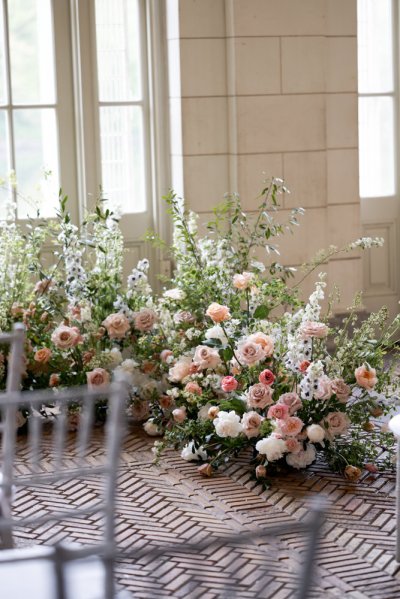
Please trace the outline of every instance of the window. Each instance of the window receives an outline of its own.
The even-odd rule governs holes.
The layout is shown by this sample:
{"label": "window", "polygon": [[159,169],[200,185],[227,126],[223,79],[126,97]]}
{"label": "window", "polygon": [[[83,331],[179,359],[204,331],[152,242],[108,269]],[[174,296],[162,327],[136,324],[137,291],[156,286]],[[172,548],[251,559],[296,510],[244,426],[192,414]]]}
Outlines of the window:
{"label": "window", "polygon": [[152,226],[152,194],[154,190],[154,142],[151,137],[154,106],[150,106],[152,77],[150,73],[150,57],[156,65],[158,60],[151,56],[149,32],[161,37],[159,32],[154,30],[154,9],[144,0],[0,0],[0,177],[12,169],[16,171],[20,195],[32,198],[28,202],[17,196],[18,218],[23,219],[35,213],[34,206],[38,206],[43,217],[51,217],[55,214],[59,185],[70,195],[77,220],[84,205],[98,197],[100,186],[112,205],[127,216],[125,228],[130,229],[134,218],[139,227],[130,237],[136,237],[147,227]]}
{"label": "window", "polygon": [[393,0],[358,0],[358,41],[359,105],[360,194],[361,198],[392,196],[396,194],[395,173],[395,128],[396,118],[394,62],[394,13]]}

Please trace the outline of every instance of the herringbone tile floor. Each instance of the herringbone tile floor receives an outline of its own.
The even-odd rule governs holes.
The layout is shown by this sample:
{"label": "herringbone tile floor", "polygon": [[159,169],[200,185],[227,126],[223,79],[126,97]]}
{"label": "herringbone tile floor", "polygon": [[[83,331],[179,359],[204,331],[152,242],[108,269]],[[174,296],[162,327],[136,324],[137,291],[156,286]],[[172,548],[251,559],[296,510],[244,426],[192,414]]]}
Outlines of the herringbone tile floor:
{"label": "herringbone tile floor", "polygon": [[[331,599],[344,596],[353,599],[400,599],[400,577],[394,557],[394,474],[367,475],[357,484],[352,484],[333,474],[321,462],[305,472],[276,477],[269,491],[265,491],[253,480],[245,458],[211,479],[200,477],[194,464],[183,462],[175,452],[167,452],[159,466],[153,466],[151,449],[153,441],[134,428],[126,437],[123,449],[118,488],[118,544],[124,549],[156,547],[167,543],[175,546],[173,553],[164,557],[125,558],[118,561],[117,569],[118,583],[136,598],[202,598],[211,599],[230,596],[229,589],[235,590],[242,599],[262,598],[284,599],[293,597],[296,586],[296,570],[305,542],[297,533],[287,534],[273,542],[257,539],[244,545],[223,546],[217,539],[221,535],[261,529],[272,524],[297,522],[304,517],[313,496],[324,493],[331,503],[318,554],[318,581],[312,597]],[[18,493],[15,504],[16,511],[21,515],[41,511],[45,513],[66,505],[81,506],[97,497],[99,482],[93,477],[84,482],[68,481],[40,491]],[[94,517],[78,522],[67,522],[62,526],[46,525],[34,530],[20,530],[18,541],[20,545],[51,542],[64,539],[86,542],[94,541],[98,532],[98,523]],[[180,551],[179,544],[204,539],[216,538],[216,544],[210,549],[192,554]],[[103,430],[98,428],[93,441],[91,458],[94,465],[103,456]],[[20,439],[20,469],[24,469],[24,440]]]}

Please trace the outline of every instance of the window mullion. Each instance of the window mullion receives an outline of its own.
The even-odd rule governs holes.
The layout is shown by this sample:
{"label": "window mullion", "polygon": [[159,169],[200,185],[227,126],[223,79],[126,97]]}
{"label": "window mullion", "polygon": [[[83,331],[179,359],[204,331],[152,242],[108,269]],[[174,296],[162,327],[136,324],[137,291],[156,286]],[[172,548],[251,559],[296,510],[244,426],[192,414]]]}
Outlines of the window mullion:
{"label": "window mullion", "polygon": [[[3,23],[4,27],[5,55],[6,82],[7,92],[7,99],[8,105],[6,110],[7,114],[8,139],[9,147],[9,161],[11,169],[15,169],[16,160],[15,153],[14,127],[13,123],[12,104],[12,95],[11,72],[10,45],[9,38],[8,9],[7,0],[2,0],[3,4]],[[13,187],[13,192],[14,200],[16,200],[16,191]]]}

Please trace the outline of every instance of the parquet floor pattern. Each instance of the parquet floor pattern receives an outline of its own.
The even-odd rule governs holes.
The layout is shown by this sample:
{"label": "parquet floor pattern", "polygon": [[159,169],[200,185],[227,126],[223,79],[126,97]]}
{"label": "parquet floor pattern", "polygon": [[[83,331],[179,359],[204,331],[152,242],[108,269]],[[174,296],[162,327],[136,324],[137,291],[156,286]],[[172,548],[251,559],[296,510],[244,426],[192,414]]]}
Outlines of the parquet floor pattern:
{"label": "parquet floor pattern", "polygon": [[[271,488],[265,491],[253,480],[245,457],[210,479],[198,474],[196,464],[183,462],[175,452],[167,452],[159,466],[153,466],[152,441],[138,429],[131,429],[125,439],[119,471],[117,534],[120,549],[149,548],[167,544],[174,546],[171,554],[162,557],[146,556],[136,559],[130,557],[117,560],[117,578],[120,586],[130,592],[133,598],[150,599],[169,597],[214,599],[235,596],[242,598],[289,599],[295,595],[298,565],[306,539],[293,531],[274,540],[260,539],[255,534],[266,527],[281,523],[295,523],[306,517],[312,497],[322,494],[328,498],[330,505],[317,556],[318,578],[311,597],[328,599],[347,597],[354,599],[400,599],[400,575],[393,556],[395,539],[394,496],[395,474],[365,475],[359,484],[352,484],[329,472],[322,462],[307,471],[274,478]],[[99,492],[99,481],[95,476],[83,481],[65,481],[40,490],[19,491],[14,505],[17,514],[46,513],[71,505],[80,507],[95,500]],[[99,523],[94,516],[82,520],[66,522],[62,525],[46,524],[34,530],[20,530],[17,544],[48,543],[63,540],[92,543],[99,535]],[[218,539],[221,535],[254,531],[254,540],[245,544],[224,546]],[[96,431],[91,447],[90,460],[96,465],[103,457],[103,432],[101,428]],[[209,549],[191,553],[180,551],[180,544],[214,538],[216,543]],[[20,439],[18,468],[23,472],[25,467],[24,439]]]}

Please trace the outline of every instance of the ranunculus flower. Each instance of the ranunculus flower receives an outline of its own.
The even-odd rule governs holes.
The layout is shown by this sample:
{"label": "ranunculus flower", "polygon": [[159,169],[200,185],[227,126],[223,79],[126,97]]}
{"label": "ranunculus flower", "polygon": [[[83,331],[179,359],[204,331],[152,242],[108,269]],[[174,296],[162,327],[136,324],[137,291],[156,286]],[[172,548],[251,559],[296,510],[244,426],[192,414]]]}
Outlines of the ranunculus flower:
{"label": "ranunculus flower", "polygon": [[282,394],[279,398],[277,403],[286,405],[288,407],[290,416],[293,415],[302,407],[302,403],[300,398],[296,392],[287,392],[289,393]]}
{"label": "ranunculus flower", "polygon": [[108,384],[110,380],[110,376],[108,372],[103,368],[95,368],[94,370],[86,373],[87,380],[87,384],[89,388],[96,388],[104,386]]}
{"label": "ranunculus flower", "polygon": [[376,370],[368,365],[364,364],[356,369],[354,374],[358,385],[366,389],[371,389],[377,384],[378,380],[376,376]]}
{"label": "ranunculus flower", "polygon": [[34,355],[34,360],[39,363],[43,364],[48,363],[52,355],[51,349],[47,348],[42,348],[38,350],[37,350]]}
{"label": "ranunculus flower", "polygon": [[238,381],[232,376],[226,376],[222,378],[221,383],[221,387],[224,392],[230,392],[236,390],[238,386]]}
{"label": "ranunculus flower", "polygon": [[327,336],[329,330],[327,326],[323,323],[311,321],[307,321],[302,324],[300,328],[300,331],[302,338],[323,338]]}
{"label": "ranunculus flower", "polygon": [[268,418],[282,421],[288,418],[289,416],[289,408],[286,404],[276,403],[269,408],[267,415]]}
{"label": "ranunculus flower", "polygon": [[331,438],[342,434],[346,432],[350,426],[350,422],[349,418],[346,413],[340,412],[331,412],[324,417],[323,423],[327,425],[327,429],[325,426],[326,436]]}
{"label": "ranunculus flower", "polygon": [[216,323],[220,323],[230,319],[231,317],[228,307],[219,304],[214,302],[207,308],[206,314]]}
{"label": "ranunculus flower", "polygon": [[259,344],[249,340],[250,339],[244,339],[238,343],[237,348],[237,356],[240,363],[249,366],[253,366],[264,360],[266,356],[266,354],[262,346]]}
{"label": "ranunculus flower", "polygon": [[180,358],[174,366],[170,368],[168,377],[170,381],[176,383],[182,381],[185,377],[189,375],[192,362],[190,357],[185,356]]}
{"label": "ranunculus flower", "polygon": [[275,376],[270,369],[264,369],[259,375],[259,382],[265,385],[272,385],[275,380]]}
{"label": "ranunculus flower", "polygon": [[254,411],[251,411],[244,414],[242,418],[243,432],[248,438],[252,438],[258,436],[261,424],[264,419],[261,415]]}
{"label": "ranunculus flower", "polygon": [[121,313],[114,313],[116,314],[111,314],[104,320],[102,324],[106,329],[108,334],[111,339],[121,339],[125,337],[130,328],[129,322],[125,315]]}
{"label": "ranunculus flower", "polygon": [[257,383],[257,384],[250,386],[247,392],[246,396],[246,400],[248,407],[252,408],[256,408],[263,409],[272,403],[273,388],[272,388],[261,383]]}
{"label": "ranunculus flower", "polygon": [[248,288],[250,285],[254,277],[253,273],[248,272],[244,272],[240,274],[235,274],[233,278],[233,285],[236,289],[240,290],[244,290]]}
{"label": "ranunculus flower", "polygon": [[213,423],[215,427],[215,431],[217,435],[224,438],[228,437],[235,438],[242,432],[243,428],[242,424],[240,422],[240,418],[236,413],[232,410],[228,412],[224,411],[219,411],[217,418],[214,419]]}
{"label": "ranunculus flower", "polygon": [[71,327],[64,325],[59,325],[54,331],[51,336],[51,340],[58,349],[65,350],[75,347],[78,343],[82,342],[82,338],[79,330],[75,327]]}
{"label": "ranunculus flower", "polygon": [[351,388],[345,382],[342,378],[337,378],[332,380],[331,384],[333,393],[335,393],[338,401],[342,403],[346,403],[351,393]]}
{"label": "ranunculus flower", "polygon": [[347,465],[344,471],[344,477],[353,482],[357,481],[361,476],[362,472],[361,472],[360,468],[351,465]]}
{"label": "ranunculus flower", "polygon": [[194,394],[199,395],[203,394],[202,393],[202,389],[198,383],[194,381],[189,381],[185,386],[184,391]]}
{"label": "ranunculus flower", "polygon": [[295,416],[290,416],[283,420],[279,420],[278,424],[281,431],[284,435],[291,436],[297,436],[301,431],[304,425],[303,421],[299,418]]}
{"label": "ranunculus flower", "polygon": [[306,467],[312,463],[316,458],[316,451],[314,445],[310,443],[307,446],[305,450],[303,449],[296,453],[288,453],[286,456],[286,462],[292,467],[298,469],[302,469]]}
{"label": "ranunculus flower", "polygon": [[221,359],[216,349],[201,345],[196,348],[195,353],[193,359],[193,363],[201,369],[206,369],[208,368],[213,369],[221,363]]}
{"label": "ranunculus flower", "polygon": [[156,320],[156,315],[154,311],[148,308],[144,308],[137,313],[134,318],[134,327],[138,330],[142,332],[146,332],[152,329]]}
{"label": "ranunculus flower", "polygon": [[279,438],[272,434],[268,437],[264,438],[257,442],[256,446],[256,450],[261,454],[266,456],[269,462],[277,460],[283,457],[284,453],[287,451],[286,444],[284,440]]}
{"label": "ranunculus flower", "polygon": [[172,415],[175,422],[180,423],[184,422],[185,421],[187,417],[186,409],[187,408],[183,407],[181,408],[177,408],[172,411]]}
{"label": "ranunculus flower", "polygon": [[318,399],[325,400],[329,400],[333,393],[332,388],[332,383],[330,378],[326,375],[322,375],[318,381],[318,387],[314,396]]}
{"label": "ranunculus flower", "polygon": [[325,437],[325,432],[324,428],[317,424],[313,424],[308,426],[306,430],[309,440],[314,443],[322,443]]}
{"label": "ranunculus flower", "polygon": [[252,334],[248,337],[248,341],[256,343],[262,347],[266,357],[270,357],[273,353],[274,349],[274,341],[272,337],[262,332],[257,332]]}

